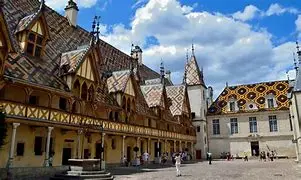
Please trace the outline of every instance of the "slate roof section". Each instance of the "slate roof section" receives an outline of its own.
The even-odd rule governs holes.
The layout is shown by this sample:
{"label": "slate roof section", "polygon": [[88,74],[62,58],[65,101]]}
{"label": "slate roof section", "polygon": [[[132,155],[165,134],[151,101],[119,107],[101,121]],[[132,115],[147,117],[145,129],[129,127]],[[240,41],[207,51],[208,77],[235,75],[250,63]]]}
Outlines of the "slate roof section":
{"label": "slate roof section", "polygon": [[[265,82],[253,84],[249,84],[234,86],[225,87],[225,88],[215,101],[210,107],[208,111],[207,115],[218,115],[236,113],[264,111],[289,110],[289,101],[287,95],[290,88],[288,81],[273,81],[271,82]],[[266,108],[266,95],[273,94],[276,101],[277,107],[270,109]],[[236,100],[239,110],[236,112],[232,112],[228,111],[228,107],[227,106],[228,102],[231,98]],[[257,107],[247,107],[249,103],[253,104]]]}
{"label": "slate roof section", "polygon": [[130,70],[125,70],[121,71],[113,72],[111,77],[107,79],[107,81],[109,93],[124,92],[127,84],[130,78],[131,74]]}
{"label": "slate roof section", "polygon": [[141,89],[145,99],[149,107],[154,107],[163,106],[162,102],[164,87],[162,84],[156,84],[154,85],[145,85],[141,86]]}
{"label": "slate roof section", "polygon": [[186,84],[189,86],[197,85],[201,85],[205,86],[205,84],[203,78],[203,74],[200,70],[195,56],[193,55],[192,54],[190,61],[186,64],[185,68],[186,74]]}
{"label": "slate roof section", "polygon": [[40,12],[36,12],[21,19],[16,28],[15,34],[16,33],[26,30],[36,18],[37,17],[39,16]]}
{"label": "slate roof section", "polygon": [[40,3],[36,0],[19,0],[17,1],[6,1],[3,9],[10,33],[11,33],[13,43],[16,48],[17,53],[9,55],[5,71],[6,76],[30,82],[42,86],[52,87],[64,91],[69,91],[69,89],[65,82],[59,77],[59,68],[61,56],[61,53],[70,51],[75,49],[79,46],[89,44],[90,37],[90,33],[79,27],[75,28],[70,26],[68,20],[53,10],[46,6],[43,9],[43,14],[48,24],[51,40],[46,43],[45,52],[43,58],[38,58],[30,57],[21,51],[16,35],[14,33],[21,19],[22,19],[39,11]]}
{"label": "slate roof section", "polygon": [[183,115],[182,114],[184,110],[185,96],[186,91],[186,87],[183,85],[179,85],[175,86],[168,86],[166,87],[167,97],[171,99],[172,101],[172,105],[170,106],[170,110],[173,116],[179,115]]}
{"label": "slate roof section", "polygon": [[85,55],[86,55],[90,48],[90,45],[87,46],[84,46],[80,47],[76,50],[70,51],[62,54],[61,58],[60,67],[61,68],[65,66],[65,67],[69,67],[65,70],[68,71],[64,73],[73,73],[78,67],[85,59]]}

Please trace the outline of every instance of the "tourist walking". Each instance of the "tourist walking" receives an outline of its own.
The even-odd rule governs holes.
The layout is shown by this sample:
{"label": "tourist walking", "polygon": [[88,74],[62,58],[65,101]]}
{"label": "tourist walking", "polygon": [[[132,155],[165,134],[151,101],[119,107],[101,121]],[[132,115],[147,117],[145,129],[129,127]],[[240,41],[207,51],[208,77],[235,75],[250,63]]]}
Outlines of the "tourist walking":
{"label": "tourist walking", "polygon": [[182,161],[181,156],[177,153],[175,156],[175,162],[177,174],[176,173],[177,178],[179,176],[181,176],[180,168],[181,162]]}

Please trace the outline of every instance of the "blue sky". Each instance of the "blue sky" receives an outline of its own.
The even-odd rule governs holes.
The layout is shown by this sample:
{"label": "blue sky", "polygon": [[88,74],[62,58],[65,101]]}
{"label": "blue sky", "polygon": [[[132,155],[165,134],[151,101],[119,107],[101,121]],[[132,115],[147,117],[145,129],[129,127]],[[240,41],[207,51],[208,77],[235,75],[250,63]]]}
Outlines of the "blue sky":
{"label": "blue sky", "polygon": [[[161,59],[165,62],[166,69],[172,70],[172,77],[175,83],[180,83],[182,78],[186,52],[191,46],[191,42],[195,44],[196,53],[199,66],[203,67],[206,84],[214,88],[217,95],[228,81],[229,85],[286,79],[286,70],[292,67],[296,39],[300,39],[301,25],[301,1],[296,0],[202,0],[85,0],[77,0],[80,9],[78,19],[79,25],[90,31],[93,15],[100,15],[102,25],[101,38],[128,54],[131,44],[135,43],[143,47],[143,62],[158,71]],[[67,0],[45,0],[48,5],[63,14]],[[294,78],[294,71],[289,71],[290,77]]]}

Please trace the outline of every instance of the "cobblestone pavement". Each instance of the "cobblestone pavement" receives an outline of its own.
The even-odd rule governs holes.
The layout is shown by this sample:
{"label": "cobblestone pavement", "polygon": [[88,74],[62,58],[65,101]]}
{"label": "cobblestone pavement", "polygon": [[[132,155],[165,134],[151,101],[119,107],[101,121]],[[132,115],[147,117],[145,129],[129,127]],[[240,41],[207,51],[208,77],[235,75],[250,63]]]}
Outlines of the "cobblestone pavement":
{"label": "cobblestone pavement", "polygon": [[208,165],[208,162],[201,162],[190,164],[185,164],[181,166],[182,177],[176,177],[176,172],[175,167],[167,167],[163,168],[159,167],[154,167],[137,169],[132,167],[121,167],[118,169],[114,169],[112,173],[115,174],[116,180],[146,180],[150,179],[171,180],[182,179],[189,180],[187,179],[200,180],[279,180],[301,180],[301,165],[298,165],[291,159],[287,160],[277,160],[273,162],[260,162],[257,160],[251,160],[245,163],[243,160],[227,161],[213,161],[213,165]]}

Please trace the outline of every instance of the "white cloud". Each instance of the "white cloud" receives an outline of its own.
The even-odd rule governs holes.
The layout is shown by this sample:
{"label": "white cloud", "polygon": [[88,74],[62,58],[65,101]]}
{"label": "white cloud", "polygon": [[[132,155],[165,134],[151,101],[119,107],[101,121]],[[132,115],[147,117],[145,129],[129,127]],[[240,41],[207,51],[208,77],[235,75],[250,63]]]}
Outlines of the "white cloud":
{"label": "white cloud", "polygon": [[282,7],[282,6],[276,3],[275,4],[271,4],[267,11],[266,11],[265,15],[267,16],[276,15],[280,15],[284,13],[298,14],[300,12],[295,8],[290,7],[288,8]]}
{"label": "white cloud", "polygon": [[249,6],[246,6],[243,12],[239,11],[237,12],[232,15],[233,17],[233,18],[243,21],[247,21],[253,19],[256,15],[256,14],[260,12],[260,11],[256,6],[252,5],[247,5]]}
{"label": "white cloud", "polygon": [[[47,5],[52,8],[58,10],[63,10],[66,6],[68,4],[68,0],[46,0],[46,5]],[[93,6],[97,3],[97,0],[74,0],[78,5],[78,7],[87,8],[89,8]]]}
{"label": "white cloud", "polygon": [[292,63],[292,52],[295,48],[292,41],[285,43],[278,46],[274,46],[271,40],[272,35],[265,31],[260,29],[256,31],[251,25],[219,13],[212,13],[204,11],[192,11],[193,7],[184,6],[175,0],[150,0],[146,5],[137,9],[129,28],[125,28],[123,24],[115,25],[112,32],[108,32],[101,38],[128,53],[132,42],[145,45],[147,37],[151,36],[157,39],[159,45],[151,46],[144,49],[143,58],[145,64],[158,71],[161,59],[163,58],[166,69],[172,70],[172,76],[176,83],[181,83],[185,61],[186,48],[191,47],[192,40],[194,42],[197,59],[200,67],[204,67],[205,82],[214,87],[217,94],[224,87],[227,80],[230,85],[245,83],[250,83],[273,80],[286,79],[286,70]]}

